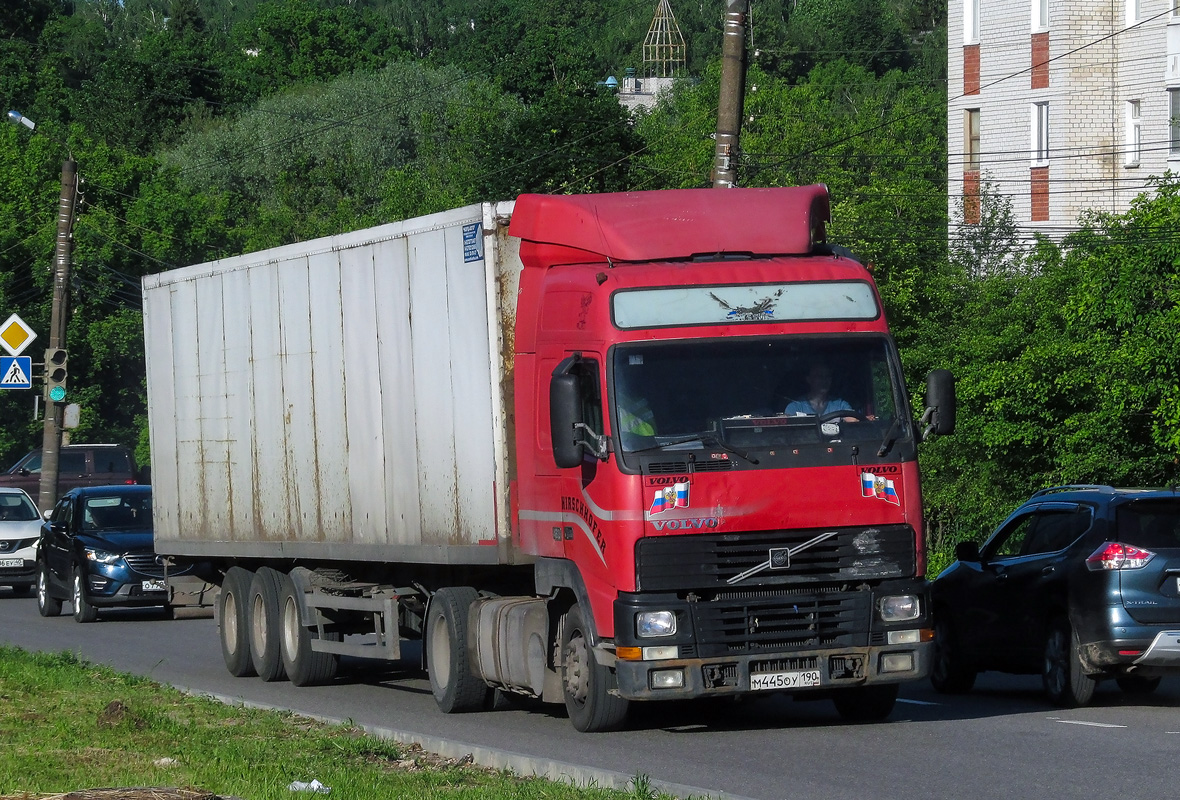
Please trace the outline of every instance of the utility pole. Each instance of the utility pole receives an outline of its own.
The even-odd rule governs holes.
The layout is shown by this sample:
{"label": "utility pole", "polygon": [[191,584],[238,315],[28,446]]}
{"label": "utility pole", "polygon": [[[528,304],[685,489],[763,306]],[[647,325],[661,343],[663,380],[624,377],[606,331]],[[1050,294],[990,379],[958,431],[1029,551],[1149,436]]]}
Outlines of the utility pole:
{"label": "utility pole", "polygon": [[[60,450],[64,417],[65,349],[68,313],[72,242],[72,230],[77,189],[77,164],[69,156],[62,166],[55,252],[54,281],[49,342],[45,360],[46,406],[44,419],[42,463],[40,478],[38,505],[43,512],[53,508],[57,498]],[[61,394],[58,398],[48,389],[53,369],[60,369],[54,389],[61,388]]]}
{"label": "utility pole", "polygon": [[745,56],[746,21],[750,0],[727,0],[727,8],[723,23],[722,62],[714,164],[712,174],[713,188],[733,188],[736,184],[735,162],[738,156],[740,133],[743,115],[746,65]]}

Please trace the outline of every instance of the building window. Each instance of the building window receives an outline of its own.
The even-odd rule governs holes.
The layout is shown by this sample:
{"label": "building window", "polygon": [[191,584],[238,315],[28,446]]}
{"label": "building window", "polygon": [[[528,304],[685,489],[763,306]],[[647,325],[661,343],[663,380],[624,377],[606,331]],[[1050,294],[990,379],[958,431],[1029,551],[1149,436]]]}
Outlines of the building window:
{"label": "building window", "polygon": [[1141,106],[1139,100],[1131,100],[1126,102],[1125,161],[1125,166],[1138,166],[1140,161],[1142,144],[1141,135]]}
{"label": "building window", "polygon": [[1049,104],[1046,102],[1032,103],[1031,126],[1032,137],[1031,148],[1034,163],[1041,164],[1047,162],[1049,146],[1048,115]]}
{"label": "building window", "polygon": [[1138,22],[1140,19],[1140,0],[1126,0],[1126,24],[1131,25]]}
{"label": "building window", "polygon": [[1048,30],[1049,25],[1048,6],[1048,0],[1031,0],[1031,26],[1033,32],[1040,32]]}
{"label": "building window", "polygon": [[981,0],[964,0],[964,44],[971,44],[978,43],[980,34],[980,12]]}
{"label": "building window", "polygon": [[980,109],[967,109],[965,113],[965,127],[964,131],[965,153],[965,171],[978,171],[980,167]]}
{"label": "building window", "polygon": [[1168,88],[1169,104],[1169,157],[1175,157],[1180,156],[1180,88]]}

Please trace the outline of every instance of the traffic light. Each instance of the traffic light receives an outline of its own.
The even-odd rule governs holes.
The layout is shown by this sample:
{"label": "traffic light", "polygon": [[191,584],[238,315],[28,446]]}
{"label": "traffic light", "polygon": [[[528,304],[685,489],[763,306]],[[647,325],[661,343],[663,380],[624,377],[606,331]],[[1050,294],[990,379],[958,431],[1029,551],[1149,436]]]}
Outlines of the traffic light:
{"label": "traffic light", "polygon": [[45,357],[45,382],[48,399],[53,402],[63,402],[67,394],[68,352],[63,348],[51,348],[46,350]]}

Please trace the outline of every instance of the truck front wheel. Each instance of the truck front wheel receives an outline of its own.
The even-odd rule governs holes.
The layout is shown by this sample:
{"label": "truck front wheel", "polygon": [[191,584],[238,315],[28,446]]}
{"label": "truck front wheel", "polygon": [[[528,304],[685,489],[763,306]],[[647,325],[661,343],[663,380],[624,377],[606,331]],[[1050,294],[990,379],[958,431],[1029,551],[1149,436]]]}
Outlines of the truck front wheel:
{"label": "truck front wheel", "polygon": [[249,602],[248,597],[252,574],[241,567],[232,567],[225,574],[218,597],[218,609],[219,635],[224,660],[230,674],[236,677],[247,677],[255,674],[250,652],[249,619]]}
{"label": "truck front wheel", "polygon": [[629,702],[617,695],[617,680],[610,669],[598,663],[590,645],[591,637],[579,606],[575,605],[563,617],[561,646],[562,662],[562,683],[565,705],[571,721],[579,732],[598,732],[615,730],[622,726],[629,709]]}
{"label": "truck front wheel", "polygon": [[426,626],[427,666],[432,693],[440,709],[445,713],[459,713],[483,710],[488,702],[488,696],[492,689],[474,673],[467,645],[469,611],[478,598],[476,590],[470,587],[444,587],[434,594],[429,605]]}
{"label": "truck front wheel", "polygon": [[[283,585],[280,599],[281,607],[281,643],[282,661],[285,672],[295,686],[309,686],[325,684],[332,680],[337,673],[338,659],[337,654],[313,651],[311,641],[319,636],[303,625],[299,617],[298,589],[291,578],[287,577],[282,580]],[[325,634],[326,639],[331,639],[333,634]]]}
{"label": "truck front wheel", "polygon": [[268,682],[283,680],[286,676],[280,652],[281,622],[279,616],[279,598],[282,575],[272,568],[262,567],[254,574],[249,591],[249,616],[250,648],[253,667],[261,679]]}

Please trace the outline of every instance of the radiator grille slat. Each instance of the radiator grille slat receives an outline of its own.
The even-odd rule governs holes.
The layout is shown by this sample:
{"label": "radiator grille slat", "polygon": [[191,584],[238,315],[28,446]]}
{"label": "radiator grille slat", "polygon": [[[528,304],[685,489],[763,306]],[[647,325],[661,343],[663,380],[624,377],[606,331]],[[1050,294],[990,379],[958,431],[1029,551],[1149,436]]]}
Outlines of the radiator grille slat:
{"label": "radiator grille slat", "polygon": [[824,591],[809,594],[764,592],[755,597],[736,598],[724,597],[694,602],[690,606],[693,615],[699,656],[706,657],[809,649],[825,646],[863,646],[867,644],[871,608],[869,591],[831,592]]}

